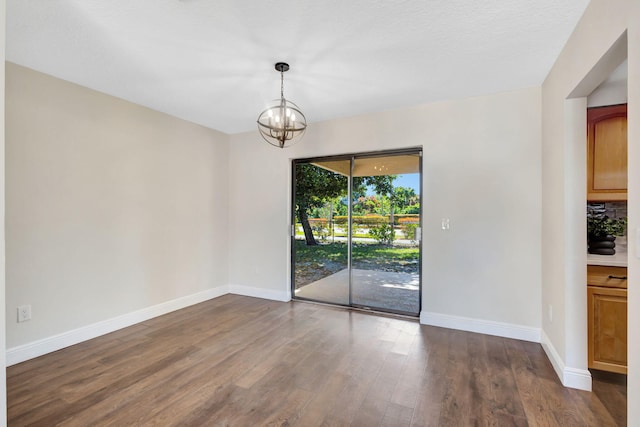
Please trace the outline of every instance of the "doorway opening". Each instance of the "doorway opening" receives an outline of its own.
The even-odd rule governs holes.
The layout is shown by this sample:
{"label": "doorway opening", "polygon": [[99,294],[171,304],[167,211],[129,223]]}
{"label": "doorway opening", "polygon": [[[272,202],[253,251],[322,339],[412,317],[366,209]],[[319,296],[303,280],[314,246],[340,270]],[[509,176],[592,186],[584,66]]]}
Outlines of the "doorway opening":
{"label": "doorway opening", "polygon": [[294,160],[292,168],[292,220],[291,289],[293,298],[418,317],[421,306],[422,151],[420,147],[405,150]]}
{"label": "doorway opening", "polygon": [[[627,402],[628,318],[627,266],[628,262],[627,242],[628,156],[627,124],[628,76],[626,58],[597,88],[586,97],[587,103],[587,156],[587,189],[586,193],[588,250],[586,271],[587,305],[587,352],[588,368],[592,378],[592,391],[601,398],[605,406],[621,425],[626,425]],[[603,240],[603,233],[607,241]]]}

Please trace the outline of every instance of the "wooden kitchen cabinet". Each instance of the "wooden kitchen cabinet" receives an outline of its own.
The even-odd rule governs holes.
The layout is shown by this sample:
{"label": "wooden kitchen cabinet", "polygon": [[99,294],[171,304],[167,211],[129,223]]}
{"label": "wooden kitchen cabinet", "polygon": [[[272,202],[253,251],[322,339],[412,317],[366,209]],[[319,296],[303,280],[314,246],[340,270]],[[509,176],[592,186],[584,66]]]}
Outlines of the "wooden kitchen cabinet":
{"label": "wooden kitchen cabinet", "polygon": [[627,374],[627,289],[626,268],[618,267],[588,266],[587,283],[588,319],[588,364],[589,368],[618,373]]}
{"label": "wooden kitchen cabinet", "polygon": [[621,105],[593,108],[587,109],[587,201],[616,201],[627,200],[627,104]]}

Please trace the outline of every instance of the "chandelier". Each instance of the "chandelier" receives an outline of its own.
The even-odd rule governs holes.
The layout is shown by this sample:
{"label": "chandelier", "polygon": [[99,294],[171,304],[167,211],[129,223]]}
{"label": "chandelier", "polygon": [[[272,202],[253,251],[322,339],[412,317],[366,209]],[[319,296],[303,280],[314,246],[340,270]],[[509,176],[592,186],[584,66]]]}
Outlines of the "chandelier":
{"label": "chandelier", "polygon": [[289,70],[289,64],[282,62],[275,63],[275,69],[281,73],[281,95],[280,99],[272,101],[269,107],[260,114],[257,120],[258,129],[263,138],[270,144],[282,148],[288,147],[299,141],[302,137],[307,127],[306,118],[297,105],[290,101],[284,99],[283,80],[283,73]]}

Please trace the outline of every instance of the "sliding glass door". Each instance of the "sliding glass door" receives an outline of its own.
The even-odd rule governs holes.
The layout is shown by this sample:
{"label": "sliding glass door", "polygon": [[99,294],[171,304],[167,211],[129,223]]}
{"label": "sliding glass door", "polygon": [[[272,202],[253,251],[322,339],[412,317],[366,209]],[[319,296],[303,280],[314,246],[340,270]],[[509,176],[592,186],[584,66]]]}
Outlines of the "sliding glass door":
{"label": "sliding glass door", "polygon": [[420,245],[418,235],[420,223],[420,153],[359,157],[354,158],[352,192],[353,205],[351,222],[355,237],[352,241],[352,268],[351,273],[352,305],[371,309],[412,314],[419,314],[420,274]]}
{"label": "sliding glass door", "polygon": [[421,206],[421,150],[414,150],[298,160],[293,162],[292,263],[292,293],[294,298],[416,316],[420,312]]}
{"label": "sliding glass door", "polygon": [[292,295],[312,300],[342,305],[350,305],[349,282],[348,206],[350,159],[338,159],[309,162],[294,162],[294,170],[293,237],[292,242],[293,262]]}

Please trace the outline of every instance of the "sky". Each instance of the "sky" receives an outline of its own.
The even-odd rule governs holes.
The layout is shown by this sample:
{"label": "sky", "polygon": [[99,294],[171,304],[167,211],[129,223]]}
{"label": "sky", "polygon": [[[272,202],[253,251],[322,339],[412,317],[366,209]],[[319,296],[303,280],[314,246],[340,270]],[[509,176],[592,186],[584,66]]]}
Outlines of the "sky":
{"label": "sky", "polygon": [[419,179],[420,175],[419,173],[409,174],[398,175],[394,182],[393,181],[394,187],[402,187],[415,189],[414,190],[416,194],[420,194],[420,184]]}
{"label": "sky", "polygon": [[[402,187],[415,189],[414,190],[417,196],[420,194],[420,184],[419,180],[420,174],[418,173],[414,173],[412,174],[403,174],[397,175],[396,179],[392,182],[394,187]],[[367,189],[367,195],[374,195],[375,193],[374,189],[370,185]]]}

